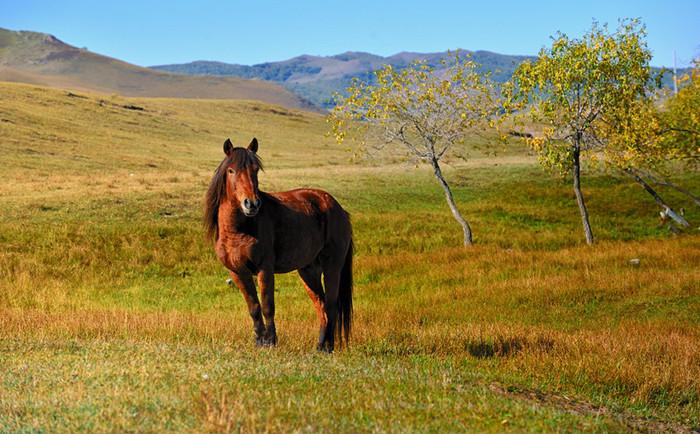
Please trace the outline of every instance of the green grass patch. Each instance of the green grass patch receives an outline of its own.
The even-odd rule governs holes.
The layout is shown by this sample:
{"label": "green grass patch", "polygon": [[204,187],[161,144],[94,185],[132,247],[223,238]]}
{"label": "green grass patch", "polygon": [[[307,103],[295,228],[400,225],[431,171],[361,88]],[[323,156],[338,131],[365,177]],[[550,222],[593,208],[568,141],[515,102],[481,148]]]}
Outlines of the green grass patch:
{"label": "green grass patch", "polygon": [[[0,108],[2,139],[0,201],[0,423],[0,431],[559,431],[666,431],[700,426],[700,323],[700,236],[694,228],[676,237],[658,221],[658,207],[638,186],[603,173],[587,170],[583,184],[598,245],[586,247],[570,182],[545,175],[525,151],[511,148],[500,159],[477,153],[467,163],[453,163],[444,169],[460,208],[473,225],[476,247],[461,248],[461,230],[449,212],[442,192],[429,170],[401,164],[352,164],[349,153],[323,137],[323,119],[313,114],[284,115],[258,103],[132,99],[124,101],[148,107],[147,114],[97,109],[95,97],[66,101],[63,92],[4,85],[14,103]],[[261,350],[254,348],[251,322],[238,290],[226,285],[227,274],[204,237],[201,221],[203,195],[212,172],[221,157],[220,142],[229,134],[244,140],[258,135],[267,169],[261,176],[261,189],[272,191],[307,185],[327,189],[352,213],[355,241],[355,332],[349,348],[327,357],[313,350],[318,326],[314,310],[295,273],[276,276],[278,348]],[[700,191],[700,177],[690,172],[677,179],[693,191]],[[686,217],[697,226],[700,210],[687,205]],[[662,188],[669,201],[682,207],[684,198]]]}

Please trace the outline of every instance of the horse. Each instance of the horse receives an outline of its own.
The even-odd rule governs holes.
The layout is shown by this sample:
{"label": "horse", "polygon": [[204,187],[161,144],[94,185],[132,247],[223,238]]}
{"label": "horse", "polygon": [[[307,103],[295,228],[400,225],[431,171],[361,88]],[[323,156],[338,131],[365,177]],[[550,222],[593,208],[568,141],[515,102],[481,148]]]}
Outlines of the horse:
{"label": "horse", "polygon": [[[331,353],[334,349],[336,340],[347,345],[351,330],[353,310],[352,304],[353,288],[352,264],[353,258],[353,240],[350,216],[330,194],[322,190],[303,188],[282,192],[266,193],[258,189],[258,171],[262,169],[262,163],[258,153],[258,141],[254,137],[247,148],[235,147],[228,138],[223,146],[225,156],[214,173],[205,197],[204,222],[207,236],[214,241],[216,254],[221,263],[228,269],[232,280],[243,295],[251,317],[257,346],[275,346],[277,342],[274,296],[275,274],[297,271],[316,311],[320,327],[317,350]],[[256,276],[262,301],[258,299],[253,276]]]}

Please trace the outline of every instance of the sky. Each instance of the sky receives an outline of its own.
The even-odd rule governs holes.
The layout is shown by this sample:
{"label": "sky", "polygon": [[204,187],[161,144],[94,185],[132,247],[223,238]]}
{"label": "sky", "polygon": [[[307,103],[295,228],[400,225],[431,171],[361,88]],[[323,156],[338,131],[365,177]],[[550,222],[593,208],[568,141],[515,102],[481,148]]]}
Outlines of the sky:
{"label": "sky", "polygon": [[487,50],[505,54],[535,55],[558,30],[576,38],[590,29],[593,20],[616,27],[619,18],[638,17],[646,24],[648,33],[647,43],[653,54],[652,64],[656,66],[672,66],[675,49],[678,67],[686,66],[700,54],[700,0],[643,1],[588,0],[584,1],[521,1],[499,0],[473,2],[435,0],[417,1],[347,0],[277,1],[263,0],[233,1],[162,1],[158,0],[76,1],[0,0],[0,27],[16,30],[27,30],[50,33],[67,43],[142,66],[209,60],[246,64],[283,60],[302,54],[333,55],[348,51],[363,51],[381,55],[390,55],[401,51],[434,52],[450,49]]}

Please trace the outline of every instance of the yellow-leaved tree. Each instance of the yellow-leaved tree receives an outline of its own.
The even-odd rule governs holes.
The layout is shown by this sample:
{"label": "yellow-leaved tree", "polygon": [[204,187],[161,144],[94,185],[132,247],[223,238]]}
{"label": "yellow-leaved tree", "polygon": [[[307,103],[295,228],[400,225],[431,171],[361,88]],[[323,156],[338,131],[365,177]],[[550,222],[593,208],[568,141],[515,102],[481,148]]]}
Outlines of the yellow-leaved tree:
{"label": "yellow-leaved tree", "polygon": [[661,146],[667,150],[667,158],[681,161],[696,168],[700,165],[700,59],[697,59],[690,74],[683,79],[678,94],[669,99],[661,113],[662,142]]}
{"label": "yellow-leaved tree", "polygon": [[[700,164],[700,74],[697,64],[690,74],[683,77],[680,90],[677,95],[665,96],[666,90],[628,101],[610,112],[607,121],[601,125],[601,135],[604,139],[602,156],[607,167],[626,174],[643,188],[656,202],[661,208],[662,220],[671,220],[680,227],[690,227],[682,212],[676,212],[671,206],[652,185],[653,184],[671,188],[691,199],[696,205],[700,206],[700,197],[671,181],[672,175],[688,169],[697,169]],[[676,230],[669,221],[669,228]]]}
{"label": "yellow-leaved tree", "polygon": [[398,70],[389,65],[376,72],[376,83],[371,83],[355,80],[349,89],[347,97],[338,97],[338,103],[328,118],[337,141],[354,140],[366,151],[371,147],[380,148],[396,145],[412,158],[430,165],[437,180],[443,189],[449,207],[455,219],[462,226],[464,246],[472,244],[472,232],[469,224],[459,211],[448,183],[441,170],[440,161],[458,144],[464,143],[469,133],[492,124],[499,115],[501,107],[492,82],[488,76],[479,72],[479,65],[471,60],[456,55],[450,59],[442,62],[442,67],[438,70],[423,61],[417,61],[402,69]]}
{"label": "yellow-leaved tree", "polygon": [[[660,143],[656,146],[660,151],[659,162],[679,161],[686,167],[697,170],[700,166],[700,59],[696,59],[691,73],[685,76],[680,90],[677,94],[668,99],[660,114]],[[700,207],[700,197],[662,177],[653,174],[649,176],[653,182],[665,186],[670,187],[690,198],[696,205]]]}
{"label": "yellow-leaved tree", "polygon": [[578,40],[560,33],[554,39],[551,47],[542,49],[536,61],[526,61],[517,68],[511,80],[504,87],[505,107],[516,114],[516,119],[525,117],[543,128],[527,140],[537,153],[543,165],[573,178],[573,187],[580,213],[587,243],[592,244],[594,239],[581,186],[581,165],[583,158],[604,159],[607,163],[623,167],[640,156],[637,144],[650,143],[648,135],[656,133],[648,124],[656,119],[652,98],[656,85],[650,65],[651,53],[645,42],[645,27],[637,20],[622,20],[614,33],[609,32],[607,27],[594,22],[591,30]]}

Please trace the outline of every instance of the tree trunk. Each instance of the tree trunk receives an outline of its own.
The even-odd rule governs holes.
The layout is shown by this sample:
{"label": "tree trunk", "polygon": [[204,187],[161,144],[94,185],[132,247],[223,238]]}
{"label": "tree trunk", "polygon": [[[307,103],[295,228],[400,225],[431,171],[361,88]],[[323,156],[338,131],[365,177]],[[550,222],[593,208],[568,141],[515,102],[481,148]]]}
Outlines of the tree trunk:
{"label": "tree trunk", "polygon": [[448,184],[443,176],[438,162],[436,158],[433,158],[431,162],[434,170],[435,175],[444,190],[447,202],[456,221],[462,226],[464,239],[464,246],[468,246],[473,245],[471,229],[467,221],[463,217],[455,204],[453,196]]}
{"label": "tree trunk", "polygon": [[667,216],[671,218],[675,221],[680,225],[686,227],[690,226],[687,220],[683,217],[677,213],[669,206],[666,203],[654,189],[637,174],[637,173],[630,169],[625,169],[625,172],[630,176],[647,191],[662,208]]}
{"label": "tree trunk", "polygon": [[700,206],[700,197],[696,196],[689,191],[677,185],[666,179],[659,177],[648,172],[638,171],[638,172],[643,174],[649,179],[653,182],[658,185],[669,187],[686,196],[694,202],[698,206]]}
{"label": "tree trunk", "polygon": [[580,186],[580,146],[577,142],[575,146],[573,156],[573,186],[582,220],[585,235],[587,244],[591,245],[594,243],[594,239],[589,221],[588,213]]}

